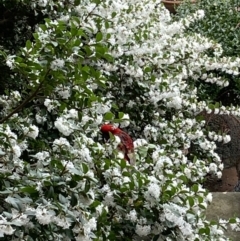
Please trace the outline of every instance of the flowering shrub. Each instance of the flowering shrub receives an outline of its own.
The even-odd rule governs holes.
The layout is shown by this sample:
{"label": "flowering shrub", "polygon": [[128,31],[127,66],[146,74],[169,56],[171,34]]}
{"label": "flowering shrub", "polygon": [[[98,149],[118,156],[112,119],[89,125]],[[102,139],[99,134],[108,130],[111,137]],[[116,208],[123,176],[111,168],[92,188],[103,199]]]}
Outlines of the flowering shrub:
{"label": "flowering shrub", "polygon": [[[240,8],[240,4],[239,0],[227,0],[229,1],[221,0],[203,0],[195,2],[197,4],[192,4],[186,3],[182,4],[178,9],[178,14],[174,17],[177,19],[184,17],[196,11],[196,9],[203,9],[205,13],[205,17],[196,21],[187,28],[185,32],[192,33],[200,33],[200,34],[216,41],[222,45],[223,51],[223,56],[239,56],[239,50],[240,33],[239,29],[240,25],[240,13],[239,15]],[[206,100],[206,98],[220,102],[220,101],[225,105],[238,105],[240,96],[240,80],[239,76],[235,76],[224,74],[220,71],[217,71],[213,74],[215,78],[221,76],[227,78],[230,80],[229,86],[225,87],[220,86],[216,88],[211,85],[202,85],[200,82],[198,87],[204,89],[202,98]],[[208,52],[211,54],[211,51]]]}
{"label": "flowering shrub", "polygon": [[[198,34],[187,35],[183,32],[189,24],[205,15],[201,10],[177,22],[172,22],[169,14],[158,0],[148,1],[144,0],[126,1],[122,0],[108,1],[87,0],[83,1],[43,1],[34,2],[28,1],[33,8],[42,8],[42,11],[49,11],[49,18],[37,26],[34,35],[34,41],[28,41],[18,54],[12,55],[1,52],[10,68],[12,78],[21,78],[21,88],[0,96],[1,109],[0,130],[1,191],[0,196],[2,201],[1,212],[0,234],[6,240],[139,240],[145,238],[151,240],[227,240],[224,236],[222,229],[226,222],[210,222],[205,219],[204,212],[212,196],[201,186],[207,173],[211,173],[221,176],[222,165],[219,157],[214,150],[216,146],[213,140],[228,142],[230,137],[211,132],[208,139],[203,121],[194,117],[203,110],[239,114],[239,109],[233,108],[218,107],[203,101],[198,101],[198,90],[195,86],[195,80],[201,79],[201,81],[223,86],[228,84],[227,79],[213,79],[210,73],[218,70],[231,75],[238,75],[239,58],[221,57],[222,49],[220,45]],[[134,166],[130,165],[118,155],[116,148],[119,143],[118,139],[112,136],[109,142],[104,144],[99,136],[99,126],[105,122],[111,122],[121,126],[134,138],[136,161]],[[185,156],[185,152],[193,143],[196,147],[196,155]],[[206,53],[210,48],[214,53],[210,58]],[[237,227],[236,220],[231,219],[232,226]]]}

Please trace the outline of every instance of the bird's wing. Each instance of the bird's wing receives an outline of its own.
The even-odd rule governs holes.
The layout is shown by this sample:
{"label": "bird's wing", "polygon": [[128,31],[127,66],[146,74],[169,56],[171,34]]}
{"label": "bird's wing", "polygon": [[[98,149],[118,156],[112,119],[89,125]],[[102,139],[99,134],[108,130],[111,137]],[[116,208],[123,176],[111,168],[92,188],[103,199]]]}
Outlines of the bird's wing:
{"label": "bird's wing", "polygon": [[118,133],[115,135],[119,136],[119,137],[121,140],[122,144],[126,147],[127,151],[133,150],[134,148],[133,141],[131,137],[126,133],[122,131]]}

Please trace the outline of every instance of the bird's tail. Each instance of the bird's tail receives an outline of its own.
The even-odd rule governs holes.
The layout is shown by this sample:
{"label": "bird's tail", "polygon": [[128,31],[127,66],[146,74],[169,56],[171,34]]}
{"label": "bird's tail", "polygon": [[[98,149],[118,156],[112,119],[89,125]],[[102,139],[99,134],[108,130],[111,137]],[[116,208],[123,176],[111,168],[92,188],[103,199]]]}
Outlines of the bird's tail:
{"label": "bird's tail", "polygon": [[[128,161],[131,165],[135,165],[136,161],[136,157],[134,151],[131,151],[124,156],[127,156],[128,160]],[[126,158],[125,159],[126,161]]]}

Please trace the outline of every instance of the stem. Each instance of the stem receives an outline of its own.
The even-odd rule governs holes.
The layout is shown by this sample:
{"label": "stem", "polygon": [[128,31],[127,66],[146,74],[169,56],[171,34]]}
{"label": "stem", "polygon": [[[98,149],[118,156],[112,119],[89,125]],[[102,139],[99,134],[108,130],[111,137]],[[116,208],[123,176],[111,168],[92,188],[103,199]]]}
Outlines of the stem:
{"label": "stem", "polygon": [[7,120],[14,114],[18,112],[29,102],[35,97],[41,88],[44,82],[46,77],[50,70],[49,68],[45,75],[43,80],[42,81],[33,93],[27,97],[24,101],[11,112],[6,116],[0,120],[0,124],[4,123]]}

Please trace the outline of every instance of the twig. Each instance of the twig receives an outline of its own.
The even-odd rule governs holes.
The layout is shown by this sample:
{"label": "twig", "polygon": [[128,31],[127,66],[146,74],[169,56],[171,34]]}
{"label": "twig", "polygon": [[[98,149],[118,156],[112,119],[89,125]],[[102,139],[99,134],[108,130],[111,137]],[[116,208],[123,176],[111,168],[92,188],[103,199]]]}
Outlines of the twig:
{"label": "twig", "polygon": [[35,91],[30,95],[29,95],[27,99],[26,99],[18,106],[10,113],[5,117],[0,120],[0,124],[4,123],[7,120],[13,115],[18,112],[29,102],[36,96],[38,92],[41,88],[44,82],[46,77],[50,70],[50,68],[45,75],[43,80],[39,85]]}

